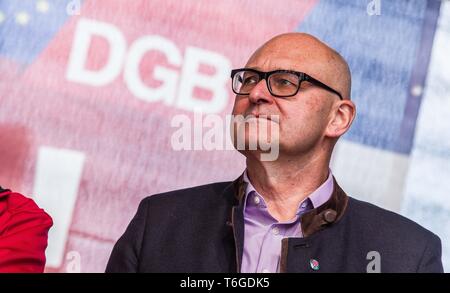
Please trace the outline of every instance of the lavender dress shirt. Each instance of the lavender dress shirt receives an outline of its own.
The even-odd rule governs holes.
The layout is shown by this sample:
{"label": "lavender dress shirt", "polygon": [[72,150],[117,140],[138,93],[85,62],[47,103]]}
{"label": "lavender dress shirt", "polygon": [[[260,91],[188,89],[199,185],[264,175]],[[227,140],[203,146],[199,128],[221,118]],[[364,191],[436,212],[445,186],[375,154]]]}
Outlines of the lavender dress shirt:
{"label": "lavender dress shirt", "polygon": [[243,259],[242,258],[241,272],[246,273],[275,273],[279,271],[279,264],[281,252],[281,242],[283,238],[294,237],[303,237],[300,222],[300,215],[311,209],[317,208],[326,202],[331,196],[333,189],[333,177],[330,169],[328,179],[304,200],[299,206],[296,216],[292,220],[284,222],[279,222],[269,214],[264,198],[257,192],[249,180],[246,170],[244,173],[244,181],[248,183],[245,195],[244,208],[244,217],[245,229]]}

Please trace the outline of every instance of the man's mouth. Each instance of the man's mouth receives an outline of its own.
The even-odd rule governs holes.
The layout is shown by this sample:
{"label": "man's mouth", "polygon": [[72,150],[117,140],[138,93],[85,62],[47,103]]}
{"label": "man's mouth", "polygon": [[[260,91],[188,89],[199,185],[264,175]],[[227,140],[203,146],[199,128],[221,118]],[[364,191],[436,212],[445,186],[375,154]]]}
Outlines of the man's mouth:
{"label": "man's mouth", "polygon": [[256,120],[256,121],[262,119],[271,121],[277,123],[279,123],[279,115],[272,115],[260,114],[256,114],[250,113],[252,114],[248,114],[245,118],[246,123],[247,122],[249,121]]}

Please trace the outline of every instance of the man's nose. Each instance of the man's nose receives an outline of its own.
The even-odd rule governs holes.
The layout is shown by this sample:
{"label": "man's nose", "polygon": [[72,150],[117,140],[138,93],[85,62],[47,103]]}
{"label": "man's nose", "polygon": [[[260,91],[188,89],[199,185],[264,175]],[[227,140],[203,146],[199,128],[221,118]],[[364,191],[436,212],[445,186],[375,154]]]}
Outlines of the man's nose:
{"label": "man's nose", "polygon": [[271,103],[273,102],[273,98],[270,93],[268,87],[267,89],[267,84],[265,79],[261,79],[250,92],[249,95],[249,99],[251,103],[256,104]]}

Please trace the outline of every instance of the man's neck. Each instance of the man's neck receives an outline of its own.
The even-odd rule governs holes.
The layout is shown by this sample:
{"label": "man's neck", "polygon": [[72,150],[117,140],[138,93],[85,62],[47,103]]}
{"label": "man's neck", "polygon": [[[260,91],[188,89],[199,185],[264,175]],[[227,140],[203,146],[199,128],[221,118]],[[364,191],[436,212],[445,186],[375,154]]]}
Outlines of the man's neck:
{"label": "man's neck", "polygon": [[270,162],[265,162],[258,160],[251,156],[247,156],[247,174],[256,191],[264,197],[271,215],[280,222],[289,220],[295,217],[299,204],[303,201],[323,183],[325,182],[329,174],[329,158],[319,155],[301,156],[294,157],[280,156],[276,161]]}

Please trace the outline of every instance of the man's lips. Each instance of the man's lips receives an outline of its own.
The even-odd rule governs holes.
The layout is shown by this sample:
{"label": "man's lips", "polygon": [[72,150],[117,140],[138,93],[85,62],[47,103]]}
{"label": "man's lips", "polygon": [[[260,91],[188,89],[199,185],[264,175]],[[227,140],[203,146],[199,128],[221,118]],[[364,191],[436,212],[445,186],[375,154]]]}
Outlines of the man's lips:
{"label": "man's lips", "polygon": [[279,123],[279,117],[278,115],[274,115],[258,114],[251,113],[245,116],[245,121],[247,121],[255,119],[257,120],[262,119],[268,120],[277,123]]}

